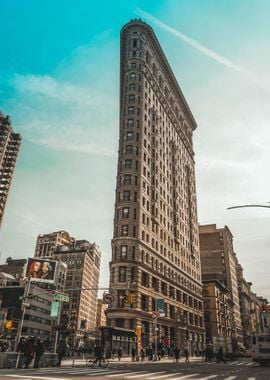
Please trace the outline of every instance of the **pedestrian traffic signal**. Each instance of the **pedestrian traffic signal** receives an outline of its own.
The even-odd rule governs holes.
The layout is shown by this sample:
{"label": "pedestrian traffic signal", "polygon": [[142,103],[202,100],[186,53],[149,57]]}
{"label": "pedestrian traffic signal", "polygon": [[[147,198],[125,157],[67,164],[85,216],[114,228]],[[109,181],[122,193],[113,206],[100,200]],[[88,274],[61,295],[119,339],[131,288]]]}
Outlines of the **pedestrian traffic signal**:
{"label": "pedestrian traffic signal", "polygon": [[129,292],[128,299],[128,300],[131,305],[135,303],[136,299],[135,293],[133,292]]}
{"label": "pedestrian traffic signal", "polygon": [[19,321],[17,320],[8,320],[7,322],[6,320],[5,327],[8,330],[14,330],[18,328],[18,325]]}
{"label": "pedestrian traffic signal", "polygon": [[12,320],[8,320],[5,324],[5,328],[9,330],[11,330],[13,327],[13,321]]}

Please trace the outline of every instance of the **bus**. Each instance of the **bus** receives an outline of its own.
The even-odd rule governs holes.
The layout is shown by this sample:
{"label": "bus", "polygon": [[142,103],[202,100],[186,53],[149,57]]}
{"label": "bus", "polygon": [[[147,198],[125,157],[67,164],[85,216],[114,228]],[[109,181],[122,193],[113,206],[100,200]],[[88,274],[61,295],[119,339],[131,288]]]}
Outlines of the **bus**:
{"label": "bus", "polygon": [[257,362],[262,365],[265,365],[270,364],[270,335],[268,334],[263,334],[259,335],[254,335],[250,337],[250,343],[249,352],[250,352],[253,359],[253,361]]}

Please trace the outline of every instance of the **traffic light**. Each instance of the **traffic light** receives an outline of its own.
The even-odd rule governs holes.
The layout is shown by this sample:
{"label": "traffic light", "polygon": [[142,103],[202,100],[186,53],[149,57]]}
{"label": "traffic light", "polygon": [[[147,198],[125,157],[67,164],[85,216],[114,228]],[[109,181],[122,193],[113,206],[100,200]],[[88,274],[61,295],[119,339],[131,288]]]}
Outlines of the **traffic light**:
{"label": "traffic light", "polygon": [[12,320],[8,320],[5,324],[5,328],[9,330],[11,330],[13,327],[13,321]]}
{"label": "traffic light", "polygon": [[7,320],[5,324],[5,328],[8,330],[14,330],[18,328],[19,321],[17,320]]}
{"label": "traffic light", "polygon": [[135,330],[135,333],[139,338],[142,334],[142,327],[141,326],[137,326]]}
{"label": "traffic light", "polygon": [[136,299],[135,293],[133,292],[129,292],[128,296],[128,300],[131,305],[135,303]]}

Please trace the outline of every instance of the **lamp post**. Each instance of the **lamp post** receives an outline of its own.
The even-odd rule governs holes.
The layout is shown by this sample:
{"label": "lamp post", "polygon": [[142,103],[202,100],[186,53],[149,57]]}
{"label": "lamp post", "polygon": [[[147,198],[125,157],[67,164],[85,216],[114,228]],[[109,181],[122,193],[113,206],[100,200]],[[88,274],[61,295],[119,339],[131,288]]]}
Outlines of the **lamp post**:
{"label": "lamp post", "polygon": [[260,204],[254,204],[240,205],[228,207],[227,210],[231,209],[242,208],[256,207],[269,208],[270,208],[270,202],[266,202],[268,203]]}

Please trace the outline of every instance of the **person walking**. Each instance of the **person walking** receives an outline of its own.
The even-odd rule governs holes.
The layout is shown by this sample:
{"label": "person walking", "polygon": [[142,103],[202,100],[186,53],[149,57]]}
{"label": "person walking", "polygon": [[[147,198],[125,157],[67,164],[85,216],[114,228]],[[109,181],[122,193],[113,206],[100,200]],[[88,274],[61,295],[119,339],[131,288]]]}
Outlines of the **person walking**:
{"label": "person walking", "polygon": [[66,356],[67,350],[66,342],[63,340],[62,339],[59,343],[57,348],[58,360],[57,366],[61,366],[62,359]]}
{"label": "person walking", "polygon": [[179,364],[180,354],[180,349],[177,345],[174,349],[174,357],[176,365],[178,362]]}
{"label": "person walking", "polygon": [[131,353],[132,357],[132,361],[135,362],[136,356],[136,348],[134,347],[132,347]]}
{"label": "person walking", "polygon": [[184,349],[185,363],[189,363],[189,352],[187,348]]}
{"label": "person walking", "polygon": [[45,346],[44,341],[39,338],[38,337],[35,346],[34,345],[35,353],[34,368],[39,368],[39,363],[42,356],[45,351]]}
{"label": "person walking", "polygon": [[118,361],[120,361],[122,357],[122,352],[123,354],[122,349],[123,348],[119,347],[117,353],[118,357]]}
{"label": "person walking", "polygon": [[35,350],[34,345],[34,339],[33,337],[29,337],[25,345],[25,349],[24,353],[25,357],[24,368],[27,369],[28,369],[34,357]]}
{"label": "person walking", "polygon": [[218,362],[223,361],[224,364],[225,362],[225,360],[223,348],[224,347],[220,346],[217,354],[217,363],[220,363]]}
{"label": "person walking", "polygon": [[141,362],[143,362],[145,357],[145,352],[143,348],[142,348],[140,352]]}

